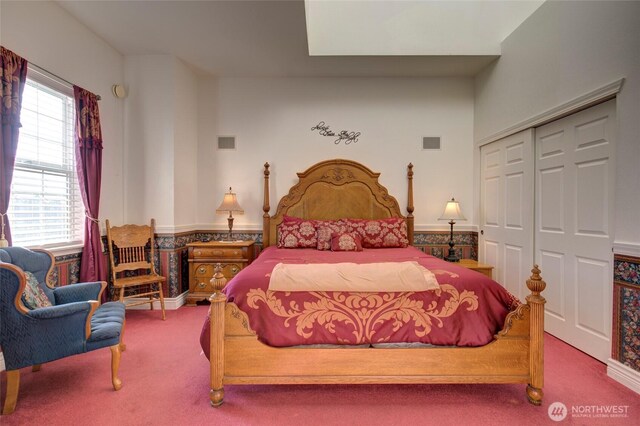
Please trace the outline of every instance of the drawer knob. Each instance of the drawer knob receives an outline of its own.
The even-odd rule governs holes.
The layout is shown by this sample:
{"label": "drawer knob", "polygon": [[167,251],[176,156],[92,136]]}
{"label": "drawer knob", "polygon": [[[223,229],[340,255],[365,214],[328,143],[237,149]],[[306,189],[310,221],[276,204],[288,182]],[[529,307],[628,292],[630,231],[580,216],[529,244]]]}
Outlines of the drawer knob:
{"label": "drawer knob", "polygon": [[206,271],[207,270],[203,267],[200,267],[199,270],[200,273],[205,273]]}
{"label": "drawer knob", "polygon": [[231,269],[231,270],[234,275],[238,273],[239,272],[239,268],[237,266],[233,266]]}
{"label": "drawer knob", "polygon": [[206,283],[205,282],[201,282],[197,285],[201,288],[202,288],[206,287]]}

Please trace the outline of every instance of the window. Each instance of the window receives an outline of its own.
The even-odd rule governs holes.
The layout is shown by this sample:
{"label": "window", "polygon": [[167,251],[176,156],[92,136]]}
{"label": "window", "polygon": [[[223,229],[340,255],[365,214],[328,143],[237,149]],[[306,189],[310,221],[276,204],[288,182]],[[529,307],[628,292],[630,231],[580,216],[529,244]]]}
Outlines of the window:
{"label": "window", "polygon": [[21,127],[12,183],[9,210],[13,245],[20,246],[42,245],[49,246],[79,243],[83,241],[84,215],[84,208],[80,193],[76,174],[74,142],[75,110],[72,89],[62,86],[55,81],[44,85],[43,78],[33,79],[28,76],[23,95],[21,114]]}

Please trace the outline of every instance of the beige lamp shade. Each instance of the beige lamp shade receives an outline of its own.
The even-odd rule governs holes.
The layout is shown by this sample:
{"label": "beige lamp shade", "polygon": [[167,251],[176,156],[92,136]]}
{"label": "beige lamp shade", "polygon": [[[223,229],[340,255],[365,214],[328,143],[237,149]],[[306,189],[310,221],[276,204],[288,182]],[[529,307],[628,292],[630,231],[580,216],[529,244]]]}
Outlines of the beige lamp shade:
{"label": "beige lamp shade", "polygon": [[438,220],[466,220],[461,211],[459,203],[453,198],[447,202],[445,209],[442,215]]}
{"label": "beige lamp shade", "polygon": [[232,192],[231,186],[228,193],[225,193],[223,200],[219,207],[216,209],[216,213],[221,214],[231,213],[231,212],[239,214],[244,214],[244,210],[242,208],[239,204],[237,200],[236,194]]}

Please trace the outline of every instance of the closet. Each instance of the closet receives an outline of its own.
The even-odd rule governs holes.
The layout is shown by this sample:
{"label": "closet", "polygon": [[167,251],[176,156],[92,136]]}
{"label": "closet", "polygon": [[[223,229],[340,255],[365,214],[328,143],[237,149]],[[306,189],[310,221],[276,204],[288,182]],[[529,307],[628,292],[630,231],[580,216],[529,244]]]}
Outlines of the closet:
{"label": "closet", "polygon": [[538,263],[548,284],[544,294],[547,300],[544,330],[604,362],[609,358],[611,349],[613,234],[615,115],[615,99],[549,123],[482,146],[480,150],[481,165],[479,261],[495,265],[495,279],[520,298],[527,294],[522,285],[532,263]]}

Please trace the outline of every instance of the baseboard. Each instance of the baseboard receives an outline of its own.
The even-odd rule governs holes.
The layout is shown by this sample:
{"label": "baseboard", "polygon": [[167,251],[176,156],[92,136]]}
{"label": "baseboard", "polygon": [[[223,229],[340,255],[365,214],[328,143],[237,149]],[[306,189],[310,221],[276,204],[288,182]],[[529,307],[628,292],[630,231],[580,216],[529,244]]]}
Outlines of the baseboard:
{"label": "baseboard", "polygon": [[[186,300],[188,293],[187,291],[174,298],[164,298],[165,306],[165,310],[175,310],[187,303]],[[129,309],[150,310],[150,306],[148,304],[139,305],[130,307]],[[129,299],[126,299],[132,302],[142,302],[149,299],[143,298],[133,298]],[[154,301],[154,309],[160,309],[160,305],[159,301]]]}
{"label": "baseboard", "polygon": [[0,372],[5,370],[5,366],[3,353],[1,351],[0,353]]}
{"label": "baseboard", "polygon": [[609,358],[607,362],[607,375],[614,380],[620,383],[639,394],[640,394],[640,372],[636,371],[625,365],[613,359]]}

